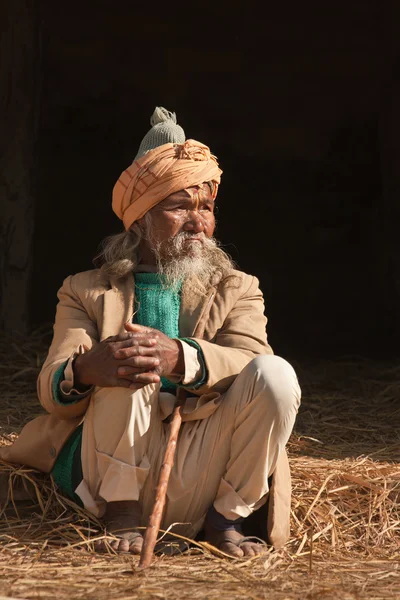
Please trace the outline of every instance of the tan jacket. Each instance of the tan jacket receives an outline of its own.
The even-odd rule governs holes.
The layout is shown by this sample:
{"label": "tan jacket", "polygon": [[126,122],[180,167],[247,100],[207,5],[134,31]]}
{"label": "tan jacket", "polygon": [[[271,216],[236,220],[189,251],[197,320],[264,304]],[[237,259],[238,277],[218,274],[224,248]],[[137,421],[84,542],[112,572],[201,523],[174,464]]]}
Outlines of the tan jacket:
{"label": "tan jacket", "polygon": [[[134,311],[134,280],[132,274],[121,280],[111,280],[100,270],[92,270],[67,277],[58,293],[58,303],[52,344],[38,379],[38,393],[41,404],[49,414],[38,417],[26,425],[13,445],[1,449],[0,458],[9,462],[27,465],[48,473],[52,470],[56,459],[65,442],[83,418],[90,400],[90,396],[74,404],[61,406],[53,399],[52,382],[56,370],[75,353],[81,344],[89,349],[106,338],[124,332],[124,323],[132,318]],[[187,283],[182,290],[179,330],[181,337],[194,337],[202,349],[209,377],[204,385],[194,392],[197,396],[186,411],[185,420],[205,418],[216,408],[215,401],[219,394],[224,392],[244,367],[257,355],[273,353],[266,338],[266,318],[264,314],[264,301],[256,278],[238,271],[232,271],[232,275],[214,284],[208,291],[199,283]],[[277,492],[285,512],[290,504],[290,475],[288,469],[286,452],[278,463],[276,482],[279,478],[279,467],[285,475],[282,488]],[[204,311],[210,312],[203,332],[197,331]],[[279,526],[287,530],[287,518]],[[196,338],[197,333],[203,339]]]}

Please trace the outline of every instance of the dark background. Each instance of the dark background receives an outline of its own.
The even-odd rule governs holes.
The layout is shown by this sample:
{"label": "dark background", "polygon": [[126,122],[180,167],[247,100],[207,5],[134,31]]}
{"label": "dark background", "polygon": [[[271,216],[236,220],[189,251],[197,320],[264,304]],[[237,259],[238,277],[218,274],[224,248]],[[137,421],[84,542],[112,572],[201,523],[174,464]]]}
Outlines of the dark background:
{"label": "dark background", "polygon": [[258,276],[265,296],[271,343],[277,353],[300,357],[356,354],[379,356],[396,354],[399,329],[398,204],[399,189],[399,69],[397,45],[400,3],[370,0],[245,3],[164,4],[76,0],[41,4],[41,86],[33,181],[35,205],[30,316],[32,326],[53,321],[57,289],[68,274],[89,269],[101,238],[122,229],[111,209],[111,192],[117,177],[131,163],[157,104],[175,112],[187,135],[210,145],[224,172],[218,200],[218,236],[242,269]]}

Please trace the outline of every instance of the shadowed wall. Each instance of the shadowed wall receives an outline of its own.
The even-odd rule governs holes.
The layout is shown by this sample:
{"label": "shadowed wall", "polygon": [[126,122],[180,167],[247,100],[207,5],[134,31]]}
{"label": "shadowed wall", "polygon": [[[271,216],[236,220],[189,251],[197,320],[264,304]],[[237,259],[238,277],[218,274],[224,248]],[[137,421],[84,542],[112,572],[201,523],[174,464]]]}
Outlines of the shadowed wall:
{"label": "shadowed wall", "polygon": [[45,74],[40,135],[32,304],[32,322],[53,321],[57,290],[66,275],[89,268],[101,237],[120,230],[120,223],[111,210],[111,190],[121,171],[129,165],[148,126],[150,115],[157,104],[175,111],[187,135],[209,144],[224,172],[218,202],[218,235],[241,268],[258,276],[266,299],[271,344],[278,353],[307,354],[373,353],[390,347],[393,337],[395,315],[388,312],[388,292],[385,210],[382,198],[381,137],[382,84],[390,77],[391,54],[384,42],[387,16],[377,2],[291,3],[268,12],[268,19],[261,18],[255,5],[204,8],[200,27],[184,12],[166,15],[132,2],[96,3],[90,0],[84,3],[70,2],[63,12],[49,2],[45,12]]}

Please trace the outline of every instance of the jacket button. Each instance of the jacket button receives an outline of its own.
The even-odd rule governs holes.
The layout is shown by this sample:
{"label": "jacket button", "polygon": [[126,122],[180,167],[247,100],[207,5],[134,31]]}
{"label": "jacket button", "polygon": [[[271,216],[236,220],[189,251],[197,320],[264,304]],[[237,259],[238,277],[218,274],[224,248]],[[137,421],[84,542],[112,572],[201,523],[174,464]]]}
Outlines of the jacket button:
{"label": "jacket button", "polygon": [[50,448],[49,452],[51,457],[54,458],[56,457],[56,451],[55,447],[50,447]]}

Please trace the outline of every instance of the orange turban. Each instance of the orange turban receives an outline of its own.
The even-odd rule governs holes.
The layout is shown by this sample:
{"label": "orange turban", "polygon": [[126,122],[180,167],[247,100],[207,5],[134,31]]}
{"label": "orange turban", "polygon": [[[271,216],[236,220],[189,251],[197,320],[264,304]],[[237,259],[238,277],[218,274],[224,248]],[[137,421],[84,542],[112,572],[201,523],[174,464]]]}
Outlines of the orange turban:
{"label": "orange turban", "polygon": [[207,146],[194,140],[188,140],[182,144],[167,143],[151,150],[133,162],[131,166],[122,173],[115,185],[113,190],[112,207],[117,216],[123,221],[126,231],[136,221],[142,217],[153,207],[171,194],[187,188],[211,181],[215,183],[214,198],[217,191],[222,171],[219,169],[217,161]]}

